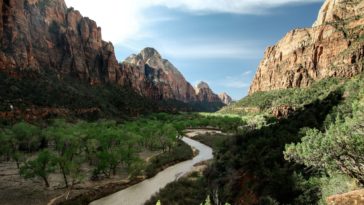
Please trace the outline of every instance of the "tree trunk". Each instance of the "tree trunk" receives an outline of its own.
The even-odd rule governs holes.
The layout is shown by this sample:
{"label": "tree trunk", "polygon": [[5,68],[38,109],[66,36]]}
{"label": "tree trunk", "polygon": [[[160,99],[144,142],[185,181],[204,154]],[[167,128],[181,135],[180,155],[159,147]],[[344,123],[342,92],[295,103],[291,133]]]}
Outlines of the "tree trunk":
{"label": "tree trunk", "polygon": [[20,169],[20,165],[19,160],[16,160],[17,169]]}
{"label": "tree trunk", "polygon": [[47,177],[42,177],[45,183],[45,185],[47,188],[50,187]]}
{"label": "tree trunk", "polygon": [[66,175],[64,167],[61,167],[61,171],[63,176],[66,188],[68,188],[68,184],[67,175]]}

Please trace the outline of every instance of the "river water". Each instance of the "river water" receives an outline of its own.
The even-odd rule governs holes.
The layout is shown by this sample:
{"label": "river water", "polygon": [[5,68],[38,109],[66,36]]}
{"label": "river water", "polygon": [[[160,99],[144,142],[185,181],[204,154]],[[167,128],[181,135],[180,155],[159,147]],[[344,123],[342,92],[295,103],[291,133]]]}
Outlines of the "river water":
{"label": "river water", "polygon": [[192,170],[194,165],[203,161],[205,161],[213,158],[212,149],[209,147],[196,141],[185,137],[181,139],[189,145],[199,151],[199,154],[192,159],[175,165],[168,168],[160,172],[154,177],[146,180],[142,182],[120,191],[90,203],[90,205],[142,205],[148,200],[156,193],[162,188],[164,188],[167,184],[176,180]]}

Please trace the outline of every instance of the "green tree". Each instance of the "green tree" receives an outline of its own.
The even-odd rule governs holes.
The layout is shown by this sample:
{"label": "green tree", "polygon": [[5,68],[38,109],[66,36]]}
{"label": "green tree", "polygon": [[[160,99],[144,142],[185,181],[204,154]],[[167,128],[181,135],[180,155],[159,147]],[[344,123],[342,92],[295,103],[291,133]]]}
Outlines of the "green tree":
{"label": "green tree", "polygon": [[18,149],[22,149],[26,151],[30,152],[35,149],[37,149],[40,143],[40,134],[41,134],[40,130],[41,129],[36,126],[33,125],[26,122],[19,122],[11,127],[11,132],[16,141],[12,141],[15,143],[14,146],[17,146]]}
{"label": "green tree", "polygon": [[41,178],[44,182],[46,187],[50,187],[48,179],[49,174],[54,172],[56,164],[54,155],[49,151],[48,150],[44,150],[40,152],[39,152],[37,157],[36,159],[27,161],[20,169],[20,174],[26,178],[33,178],[37,177]]}
{"label": "green tree", "polygon": [[177,139],[178,132],[177,131],[174,127],[173,124],[165,124],[160,131],[159,133],[158,131],[159,137],[159,142],[162,147],[163,151],[167,151],[166,150],[170,151],[173,146],[174,146]]}
{"label": "green tree", "polygon": [[63,176],[64,182],[66,187],[70,186],[69,185],[68,175],[77,173],[71,173],[72,170],[78,172],[78,170],[73,168],[77,166],[74,161],[76,157],[80,160],[82,151],[81,148],[83,143],[82,140],[83,130],[81,126],[78,126],[78,124],[74,125],[67,123],[63,120],[55,120],[52,126],[45,131],[45,135],[51,140],[55,143],[55,149],[56,153],[55,160],[57,163]]}
{"label": "green tree", "polygon": [[[0,133],[0,156],[4,156],[7,161],[9,161],[11,157],[12,150],[13,150],[10,142],[11,138],[9,135],[7,130],[1,130]],[[19,165],[19,163],[16,164]]]}
{"label": "green tree", "polygon": [[20,122],[7,129],[3,130],[2,135],[2,140],[4,144],[2,144],[3,149],[7,152],[7,157],[11,157],[16,163],[18,168],[20,167],[20,162],[24,159],[24,155],[21,150],[25,151],[30,152],[38,148],[40,144],[40,129],[35,126],[25,122]]}
{"label": "green tree", "polygon": [[345,121],[338,120],[333,124],[324,132],[314,129],[307,131],[306,136],[302,138],[302,143],[294,144],[287,145],[284,153],[286,159],[300,163],[310,167],[315,167],[330,172],[340,172],[348,175],[353,178],[357,179],[362,184],[364,184],[364,123],[364,98],[361,98],[361,100],[353,103],[353,116],[345,119]]}

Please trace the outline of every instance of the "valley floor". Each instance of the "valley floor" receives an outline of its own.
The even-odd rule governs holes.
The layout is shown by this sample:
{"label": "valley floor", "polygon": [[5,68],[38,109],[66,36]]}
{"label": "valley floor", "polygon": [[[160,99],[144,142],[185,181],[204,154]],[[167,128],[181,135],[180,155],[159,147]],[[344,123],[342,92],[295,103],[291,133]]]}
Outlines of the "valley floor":
{"label": "valley floor", "polygon": [[[141,178],[130,179],[127,172],[128,171],[121,167],[116,175],[109,178],[104,178],[96,181],[88,180],[92,174],[92,169],[84,165],[83,168],[85,180],[81,183],[77,184],[73,187],[71,192],[65,187],[61,173],[54,173],[49,176],[50,186],[49,188],[45,188],[44,183],[41,179],[25,179],[19,175],[19,171],[15,162],[12,161],[8,162],[0,162],[0,204],[5,205],[34,205],[45,204],[49,205],[56,204],[64,200],[66,195],[70,198],[77,198],[77,196],[86,195],[97,187],[104,187],[108,189],[114,189],[111,187],[121,187],[125,188],[141,181],[145,176]],[[186,136],[192,138],[202,135],[211,134],[221,134],[221,131],[213,129],[186,129]],[[153,158],[162,154],[162,151],[143,151],[138,154],[140,158],[146,162],[148,162]],[[202,163],[195,165],[193,171],[200,172],[206,168],[206,164]],[[98,193],[102,195],[104,193]]]}
{"label": "valley floor", "polygon": [[[59,173],[51,174],[49,178],[51,188],[45,188],[42,180],[38,179],[30,180],[25,179],[19,175],[19,171],[16,166],[16,162],[0,162],[0,204],[5,205],[32,205],[49,204],[50,201],[69,192],[64,186],[62,175]],[[76,196],[84,193],[95,187],[101,187],[113,183],[118,183],[122,182],[126,183],[130,183],[130,181],[126,170],[120,169],[117,175],[97,181],[86,180],[83,182],[74,186],[69,196]],[[146,151],[139,153],[140,158],[146,161],[161,153],[158,151],[153,152],[151,151]],[[92,171],[86,167],[84,170],[86,178],[91,177]]]}

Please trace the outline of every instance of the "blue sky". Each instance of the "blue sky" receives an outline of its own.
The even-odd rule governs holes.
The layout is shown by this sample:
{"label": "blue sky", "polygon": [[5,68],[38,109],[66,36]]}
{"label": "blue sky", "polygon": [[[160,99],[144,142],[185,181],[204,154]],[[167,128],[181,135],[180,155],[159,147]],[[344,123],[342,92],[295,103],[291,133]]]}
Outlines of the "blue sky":
{"label": "blue sky", "polygon": [[193,85],[200,81],[208,82],[211,88],[217,93],[226,92],[236,100],[244,97],[247,93],[255,72],[267,46],[274,44],[293,28],[311,27],[324,0],[177,0],[103,0],[102,4],[97,0],[66,0],[68,6],[72,6],[86,16],[97,21],[98,25],[102,27],[104,39],[112,41],[115,47],[117,57],[120,62],[132,53],[137,53],[145,47],[155,47],[163,57],[171,61]]}

